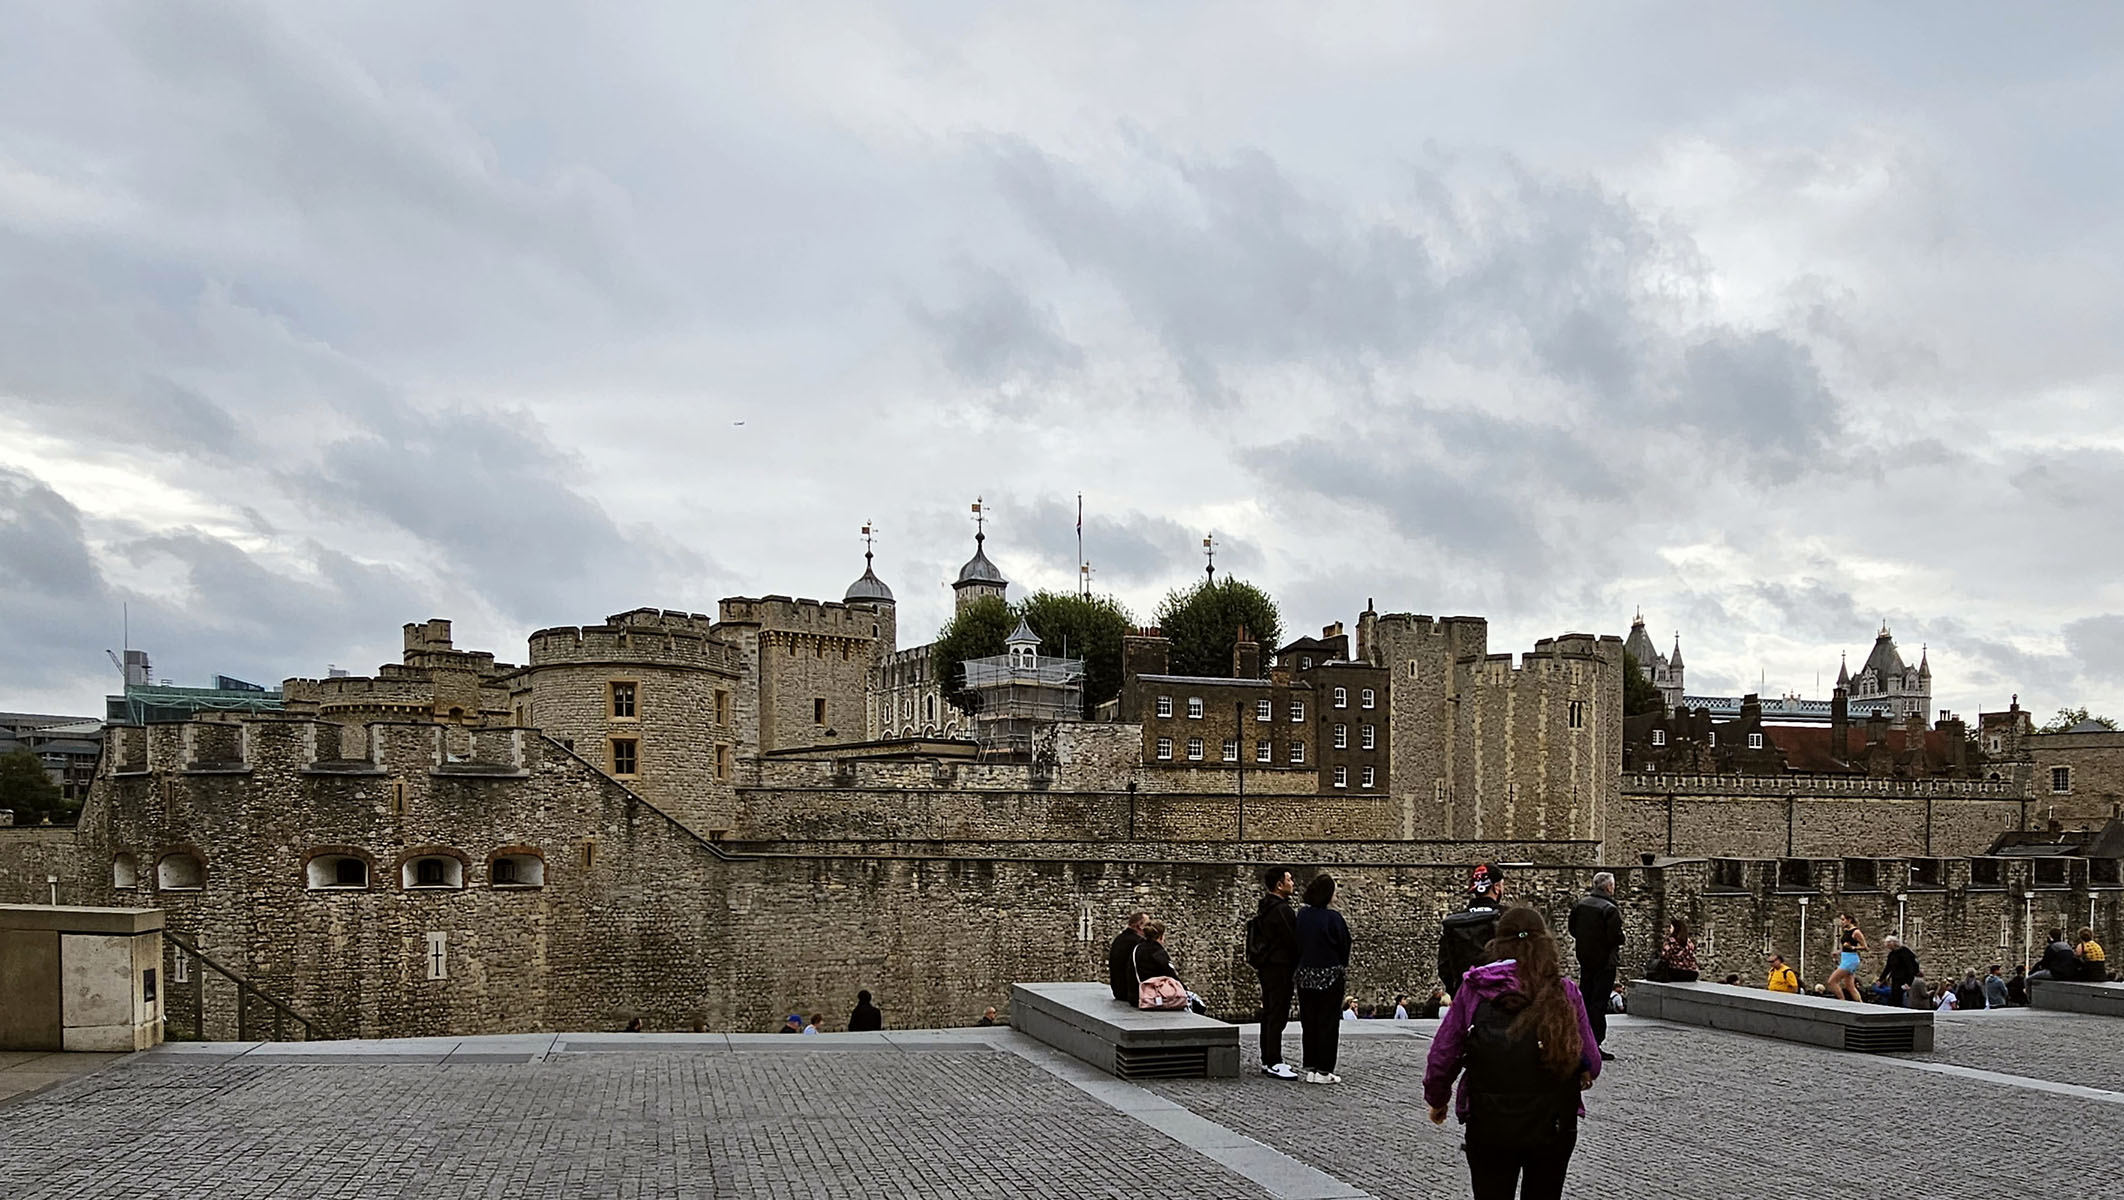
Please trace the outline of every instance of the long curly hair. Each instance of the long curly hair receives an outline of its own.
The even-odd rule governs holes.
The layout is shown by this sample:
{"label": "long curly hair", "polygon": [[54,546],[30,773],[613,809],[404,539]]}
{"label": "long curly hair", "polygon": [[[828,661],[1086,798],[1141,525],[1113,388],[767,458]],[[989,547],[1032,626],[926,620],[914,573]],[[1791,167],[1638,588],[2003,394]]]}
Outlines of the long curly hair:
{"label": "long curly hair", "polygon": [[1516,960],[1518,987],[1526,1002],[1509,1027],[1513,1037],[1534,1036],[1539,1044],[1544,1065],[1558,1075],[1573,1075],[1580,1069],[1583,1047],[1579,1010],[1566,990],[1559,949],[1541,913],[1528,905],[1510,907],[1500,915],[1493,940],[1486,947],[1490,961]]}

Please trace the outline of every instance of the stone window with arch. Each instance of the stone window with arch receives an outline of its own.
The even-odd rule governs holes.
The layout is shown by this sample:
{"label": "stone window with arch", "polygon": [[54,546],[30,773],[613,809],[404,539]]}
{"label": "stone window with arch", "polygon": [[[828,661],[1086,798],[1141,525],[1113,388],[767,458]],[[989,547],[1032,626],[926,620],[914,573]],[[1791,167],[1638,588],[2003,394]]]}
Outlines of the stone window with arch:
{"label": "stone window with arch", "polygon": [[189,850],[178,850],[163,854],[158,860],[156,868],[156,885],[158,890],[173,891],[194,891],[203,889],[205,878],[205,863],[199,855]]}
{"label": "stone window with arch", "polygon": [[465,888],[466,861],[460,852],[440,847],[421,847],[407,853],[399,862],[399,883],[402,891],[456,891]]}
{"label": "stone window with arch", "polygon": [[523,846],[512,846],[496,851],[488,863],[488,880],[490,888],[502,890],[530,890],[540,888],[544,885],[545,860],[535,848]]}
{"label": "stone window with arch", "polygon": [[118,890],[135,890],[139,886],[137,861],[132,854],[121,852],[114,856],[112,866],[112,887]]}
{"label": "stone window with arch", "polygon": [[374,863],[368,852],[352,846],[327,846],[314,849],[307,856],[304,865],[304,884],[307,891],[367,891],[374,883]]}

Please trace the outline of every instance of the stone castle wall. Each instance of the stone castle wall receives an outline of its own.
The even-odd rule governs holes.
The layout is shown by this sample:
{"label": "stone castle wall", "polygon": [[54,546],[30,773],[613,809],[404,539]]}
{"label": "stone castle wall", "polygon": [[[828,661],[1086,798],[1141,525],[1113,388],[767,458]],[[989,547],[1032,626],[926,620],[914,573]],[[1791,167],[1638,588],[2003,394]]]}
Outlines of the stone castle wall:
{"label": "stone castle wall", "polygon": [[1455,724],[1459,760],[1451,836],[1471,838],[1585,838],[1598,840],[1620,768],[1620,641],[1573,636],[1542,642],[1515,667],[1509,654],[1458,663],[1462,682],[1459,720]]}
{"label": "stone castle wall", "polygon": [[1878,854],[1960,856],[1984,854],[2002,833],[2027,827],[2032,807],[2016,786],[2002,782],[1967,780],[1893,780],[1846,776],[1784,777],[1634,775],[1623,777],[1623,793],[1611,809],[1607,838],[1609,856],[1624,859],[1642,853],[1690,857],[1717,854],[1747,856],[1836,855],[1859,849]]}

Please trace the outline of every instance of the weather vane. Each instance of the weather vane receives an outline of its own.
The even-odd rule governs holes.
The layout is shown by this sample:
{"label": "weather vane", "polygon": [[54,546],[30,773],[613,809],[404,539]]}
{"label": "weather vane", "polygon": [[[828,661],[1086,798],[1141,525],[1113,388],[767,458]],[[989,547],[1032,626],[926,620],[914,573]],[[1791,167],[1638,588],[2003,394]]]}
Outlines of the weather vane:
{"label": "weather vane", "polygon": [[1214,582],[1214,537],[1213,533],[1204,537],[1202,541],[1207,561],[1206,570],[1206,575],[1210,582]]}

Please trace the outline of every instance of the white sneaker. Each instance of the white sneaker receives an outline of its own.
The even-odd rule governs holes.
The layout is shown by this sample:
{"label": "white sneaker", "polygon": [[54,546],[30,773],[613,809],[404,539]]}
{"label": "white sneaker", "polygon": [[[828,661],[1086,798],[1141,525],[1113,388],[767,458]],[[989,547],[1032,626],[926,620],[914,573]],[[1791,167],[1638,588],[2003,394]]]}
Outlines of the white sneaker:
{"label": "white sneaker", "polygon": [[1299,1079],[1299,1074],[1289,1064],[1282,1062],[1274,1064],[1264,1064],[1261,1069],[1264,1074],[1280,1079],[1289,1080]]}
{"label": "white sneaker", "polygon": [[1303,1077],[1305,1083],[1319,1085],[1330,1085],[1342,1083],[1340,1077],[1331,1073],[1325,1073],[1308,1070]]}

